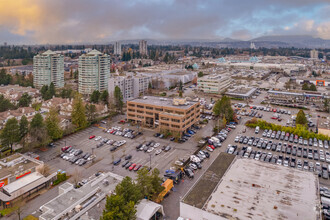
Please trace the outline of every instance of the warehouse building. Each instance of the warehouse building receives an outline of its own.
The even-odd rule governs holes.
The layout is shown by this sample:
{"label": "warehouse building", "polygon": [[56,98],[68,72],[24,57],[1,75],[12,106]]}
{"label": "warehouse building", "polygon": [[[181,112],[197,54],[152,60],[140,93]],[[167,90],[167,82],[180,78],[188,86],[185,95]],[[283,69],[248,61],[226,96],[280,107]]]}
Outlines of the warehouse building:
{"label": "warehouse building", "polygon": [[0,205],[5,208],[13,205],[16,201],[21,199],[28,198],[41,189],[50,186],[51,182],[56,178],[57,172],[51,173],[44,172],[44,163],[38,160],[38,156],[33,154],[21,154],[17,153],[15,154],[0,160]]}
{"label": "warehouse building", "polygon": [[306,219],[313,220],[320,219],[320,200],[318,190],[318,177],[312,173],[300,170],[254,160],[239,158],[229,154],[221,153],[218,157],[198,181],[183,198],[180,203],[180,217],[187,218],[193,220],[207,219],[209,220],[232,219]]}

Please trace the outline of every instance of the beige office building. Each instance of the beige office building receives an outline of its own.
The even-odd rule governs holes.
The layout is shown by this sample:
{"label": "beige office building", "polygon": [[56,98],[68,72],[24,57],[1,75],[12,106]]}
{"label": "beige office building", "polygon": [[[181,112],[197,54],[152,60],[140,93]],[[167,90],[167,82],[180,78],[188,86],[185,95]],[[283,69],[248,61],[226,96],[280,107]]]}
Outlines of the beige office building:
{"label": "beige office building", "polygon": [[200,115],[200,102],[187,101],[186,99],[172,99],[150,96],[144,96],[146,97],[134,99],[127,102],[127,119],[145,126],[149,127],[156,128],[160,131],[165,131],[167,130],[177,134],[181,134],[184,132],[194,124],[199,121]]}
{"label": "beige office building", "polygon": [[143,40],[139,41],[139,49],[140,55],[148,55],[147,46],[147,41]]}

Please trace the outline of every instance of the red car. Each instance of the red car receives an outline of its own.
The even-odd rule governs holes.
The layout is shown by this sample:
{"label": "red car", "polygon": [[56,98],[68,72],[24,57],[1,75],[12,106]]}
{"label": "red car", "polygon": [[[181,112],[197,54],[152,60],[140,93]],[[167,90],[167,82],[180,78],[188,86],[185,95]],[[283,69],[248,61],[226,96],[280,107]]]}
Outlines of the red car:
{"label": "red car", "polygon": [[216,148],[212,145],[207,145],[214,150]]}
{"label": "red car", "polygon": [[276,112],[277,110],[278,109],[273,109],[273,112]]}
{"label": "red car", "polygon": [[66,152],[67,151],[71,148],[73,147],[71,146],[66,146],[61,148],[62,152]]}
{"label": "red car", "polygon": [[136,167],[136,164],[134,162],[129,168],[130,172],[131,171]]}
{"label": "red car", "polygon": [[277,120],[279,118],[275,117],[271,117],[271,119]]}
{"label": "red car", "polygon": [[143,165],[139,164],[141,165],[137,165],[134,169],[134,171],[138,171],[141,167]]}
{"label": "red car", "polygon": [[91,139],[95,138],[95,135],[93,135],[88,138]]}

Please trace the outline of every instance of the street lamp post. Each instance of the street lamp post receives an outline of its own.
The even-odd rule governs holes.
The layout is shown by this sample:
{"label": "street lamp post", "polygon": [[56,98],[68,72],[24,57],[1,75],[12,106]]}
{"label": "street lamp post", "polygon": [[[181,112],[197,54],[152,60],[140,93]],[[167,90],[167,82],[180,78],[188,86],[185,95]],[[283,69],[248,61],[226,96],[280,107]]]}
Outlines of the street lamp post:
{"label": "street lamp post", "polygon": [[150,158],[150,171],[151,169],[151,154],[149,154]]}
{"label": "street lamp post", "polygon": [[67,146],[66,143],[66,139],[65,142],[65,146]]}

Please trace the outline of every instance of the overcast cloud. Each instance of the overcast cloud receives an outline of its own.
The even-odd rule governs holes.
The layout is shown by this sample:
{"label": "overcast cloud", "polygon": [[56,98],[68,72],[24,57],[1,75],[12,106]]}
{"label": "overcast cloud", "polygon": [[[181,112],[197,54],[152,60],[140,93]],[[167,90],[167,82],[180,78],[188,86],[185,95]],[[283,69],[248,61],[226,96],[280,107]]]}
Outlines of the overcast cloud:
{"label": "overcast cloud", "polygon": [[264,35],[291,34],[305,34],[330,40],[330,0],[324,0],[205,0],[66,0],[0,0],[0,39],[9,43],[78,43],[91,42],[100,43],[116,40],[139,39],[145,38],[150,39],[219,39],[227,37],[246,40]]}

